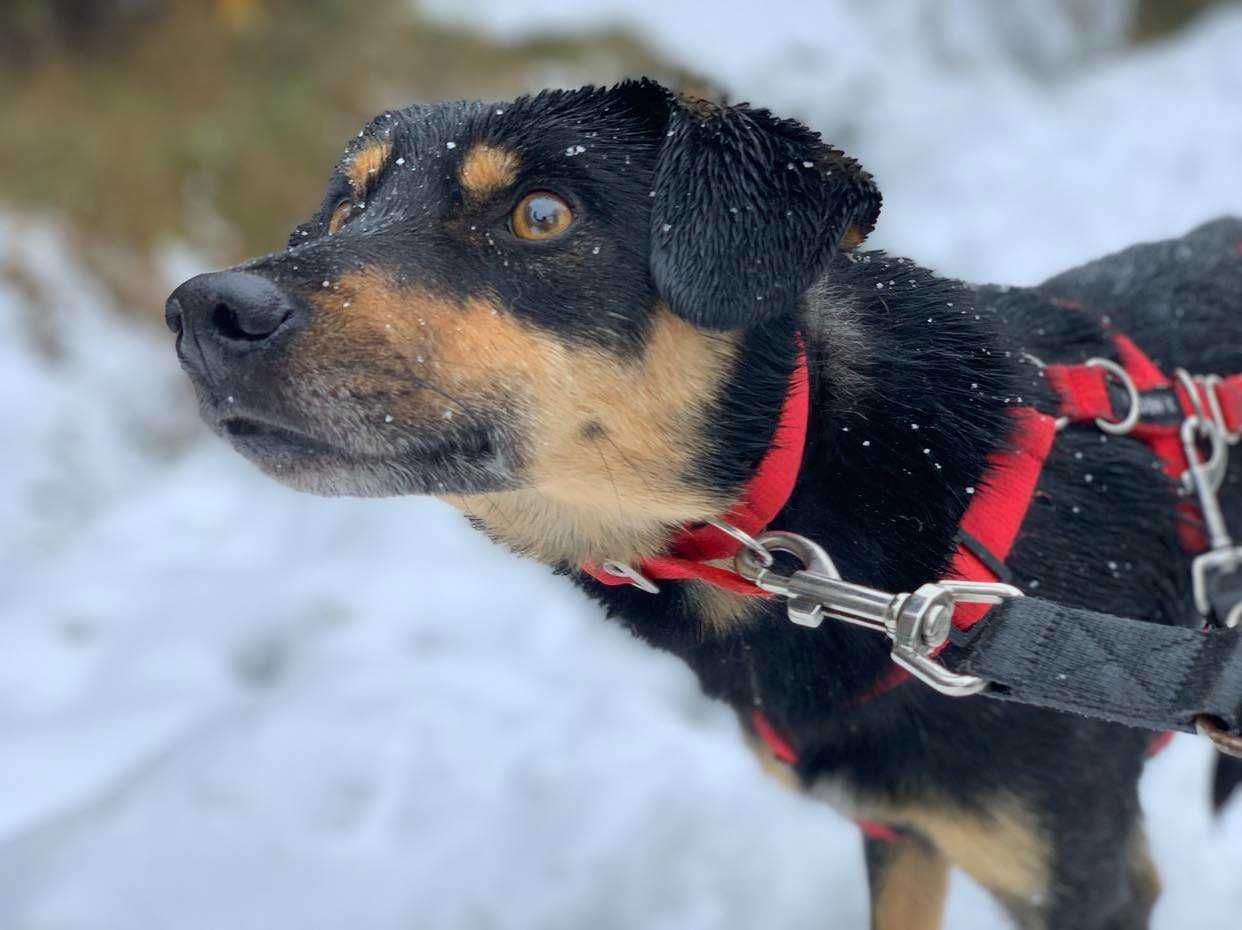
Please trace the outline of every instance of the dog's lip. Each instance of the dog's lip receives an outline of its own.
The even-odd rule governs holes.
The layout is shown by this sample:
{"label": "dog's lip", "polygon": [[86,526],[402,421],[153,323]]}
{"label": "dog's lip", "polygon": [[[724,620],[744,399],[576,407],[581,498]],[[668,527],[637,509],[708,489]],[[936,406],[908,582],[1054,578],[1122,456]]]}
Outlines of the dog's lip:
{"label": "dog's lip", "polygon": [[497,455],[504,444],[488,430],[472,430],[449,437],[428,437],[424,442],[408,443],[388,453],[364,453],[333,444],[286,422],[246,410],[223,413],[216,421],[216,429],[235,446],[244,451],[259,455],[292,453],[305,457],[326,456],[358,462],[403,460],[411,462],[435,463],[448,459],[463,457],[473,459]]}
{"label": "dog's lip", "polygon": [[249,412],[230,412],[221,416],[217,422],[218,428],[233,444],[261,450],[300,451],[306,453],[334,453],[342,451],[330,444],[286,423],[255,415]]}

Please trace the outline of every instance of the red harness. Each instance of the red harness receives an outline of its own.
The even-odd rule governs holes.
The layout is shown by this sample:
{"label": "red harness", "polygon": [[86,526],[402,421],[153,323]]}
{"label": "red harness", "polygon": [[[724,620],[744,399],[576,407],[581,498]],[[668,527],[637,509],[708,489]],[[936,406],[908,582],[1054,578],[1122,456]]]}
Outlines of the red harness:
{"label": "red harness", "polygon": [[[1091,363],[1047,365],[1042,371],[1059,400],[1059,418],[1028,407],[1011,408],[1014,426],[1008,445],[990,455],[988,468],[976,488],[966,489],[972,499],[963,516],[947,579],[997,582],[1021,528],[1058,429],[1067,424],[1097,421],[1116,423],[1130,413],[1126,401],[1119,411],[1114,403],[1108,367]],[[1228,435],[1242,431],[1242,374],[1219,378],[1170,378],[1125,335],[1111,334],[1121,366],[1136,391],[1127,401],[1139,400],[1141,417],[1129,432],[1152,447],[1170,478],[1179,478],[1189,465],[1179,434],[1184,419],[1194,415],[1212,418]],[[760,535],[788,501],[799,473],[809,417],[809,382],[805,355],[800,353],[771,446],[739,501],[723,520],[751,536]],[[743,543],[713,526],[704,524],[685,528],[671,541],[668,554],[638,560],[630,568],[649,581],[697,579],[743,595],[768,596],[764,592],[729,569],[709,563],[727,561],[737,554]],[[756,707],[751,710],[751,726],[777,760],[793,766],[801,757],[795,745]],[[907,680],[910,674],[895,664],[853,704],[882,695]],[[961,604],[952,616],[955,628],[968,630],[988,612],[987,604]],[[1207,546],[1194,519],[1180,521],[1181,540],[1187,551],[1198,552]],[[601,583],[612,586],[634,583],[631,576],[586,563],[581,568]],[[858,821],[865,834],[878,839],[900,840],[900,834],[884,824]],[[1166,745],[1172,733],[1158,734],[1149,747],[1153,753]],[[1189,517],[1194,517],[1195,505],[1183,503]]]}

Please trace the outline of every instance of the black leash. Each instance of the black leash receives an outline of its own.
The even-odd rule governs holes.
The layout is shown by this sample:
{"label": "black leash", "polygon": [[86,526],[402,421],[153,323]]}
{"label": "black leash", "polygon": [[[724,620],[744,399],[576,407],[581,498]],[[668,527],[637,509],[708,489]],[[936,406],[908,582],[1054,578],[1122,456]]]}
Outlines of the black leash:
{"label": "black leash", "polygon": [[[960,697],[976,694],[1157,731],[1177,730],[1207,734],[1222,751],[1242,756],[1242,629],[1225,627],[1189,628],[1141,621],[1025,596],[1015,586],[999,582],[945,580],[924,585],[912,592],[891,593],[844,581],[822,547],[796,534],[769,532],[748,541],[735,560],[736,572],[766,593],[785,599],[790,621],[812,628],[831,618],[885,634],[892,642],[892,660],[908,673],[943,694]],[[986,613],[965,631],[952,626],[955,608],[970,605],[992,605]],[[789,574],[778,572],[770,555],[780,552],[793,556],[803,567]]]}
{"label": "black leash", "polygon": [[1242,734],[1242,635],[1235,629],[1213,628],[1202,630],[1144,622],[1028,597],[1005,600],[967,631],[955,631],[939,659],[955,673],[977,676],[989,682],[988,696],[1148,729],[1195,732],[1204,716],[1232,735]]}

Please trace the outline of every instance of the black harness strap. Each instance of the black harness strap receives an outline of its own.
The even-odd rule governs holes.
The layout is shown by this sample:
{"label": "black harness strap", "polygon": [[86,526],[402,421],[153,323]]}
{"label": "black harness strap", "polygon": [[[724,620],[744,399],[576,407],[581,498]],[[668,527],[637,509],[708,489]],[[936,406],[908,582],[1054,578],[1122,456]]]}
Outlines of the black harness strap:
{"label": "black harness strap", "polygon": [[1195,732],[1197,716],[1205,715],[1219,720],[1230,733],[1242,733],[1242,636],[1236,630],[1212,629],[1205,631],[1138,621],[1029,597],[1009,599],[992,608],[986,618],[966,632],[955,631],[948,647],[941,654],[941,660],[954,672],[979,676],[993,683],[984,695],[1108,720],[1135,727]]}
{"label": "black harness strap", "polygon": [[974,556],[1000,580],[1006,583],[1012,583],[1013,579],[1012,573],[1002,559],[998,558],[983,542],[960,527],[957,534],[957,542]]}

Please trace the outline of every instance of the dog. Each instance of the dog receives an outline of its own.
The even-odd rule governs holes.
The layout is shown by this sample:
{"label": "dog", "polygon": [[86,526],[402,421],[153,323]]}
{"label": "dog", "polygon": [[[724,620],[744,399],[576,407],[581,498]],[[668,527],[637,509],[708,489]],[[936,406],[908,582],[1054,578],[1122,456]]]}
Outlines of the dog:
{"label": "dog", "polygon": [[[808,428],[791,492],[770,525],[822,543],[846,579],[896,592],[943,577],[962,516],[993,452],[1008,442],[1013,405],[1057,406],[1037,364],[1114,355],[1107,326],[1119,327],[1162,362],[1196,371],[1242,372],[1242,221],[1222,219],[1173,242],[1138,246],[1030,288],[972,287],[862,245],[878,219],[882,195],[866,170],[803,125],[757,108],[686,98],[644,78],[605,88],[545,92],[504,103],[447,103],[382,113],[349,144],[315,216],[294,230],[285,250],[182,283],[167,301],[166,316],[207,424],[267,474],[295,488],[321,495],[436,495],[497,541],[564,573],[638,637],[687,661],[708,696],[731,704],[761,760],[790,785],[872,825],[865,842],[874,928],[938,927],[950,864],[987,887],[1023,928],[1144,928],[1158,891],[1135,792],[1149,735],[1112,724],[977,697],[952,698],[912,681],[860,701],[892,667],[885,638],[838,622],[811,631],[789,623],[780,604],[691,579],[644,586],[610,583],[597,566],[617,572],[664,551],[674,533],[726,515],[771,452],[799,365],[807,371]],[[1068,604],[1164,623],[1185,623],[1191,596],[1176,489],[1143,442],[1072,427],[1059,432],[1008,566],[1016,585]],[[1222,496],[1227,520],[1242,519],[1237,470],[1230,470]]]}

